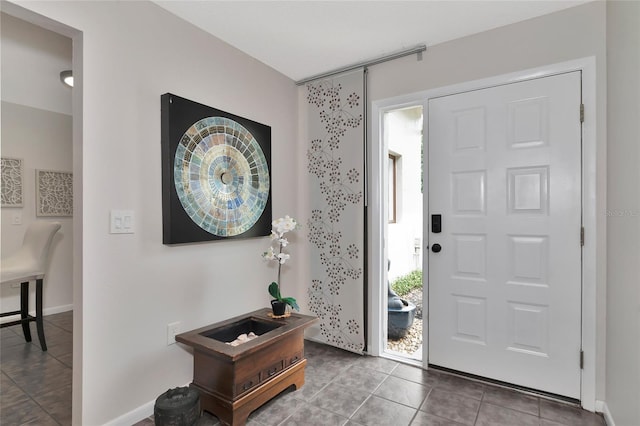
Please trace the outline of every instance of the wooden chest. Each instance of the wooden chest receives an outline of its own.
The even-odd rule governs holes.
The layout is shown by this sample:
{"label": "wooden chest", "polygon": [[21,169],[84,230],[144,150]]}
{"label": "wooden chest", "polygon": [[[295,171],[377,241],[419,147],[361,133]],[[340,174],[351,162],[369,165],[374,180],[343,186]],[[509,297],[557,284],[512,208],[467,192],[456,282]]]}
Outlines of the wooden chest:
{"label": "wooden chest", "polygon": [[[200,391],[202,409],[216,415],[222,422],[232,425],[243,425],[251,412],[285,389],[292,385],[299,389],[304,383],[304,369],[306,362],[304,355],[304,330],[318,319],[314,317],[293,313],[290,317],[282,319],[273,319],[268,316],[270,309],[263,309],[188,332],[177,335],[176,340],[194,348],[194,377],[191,386]],[[240,334],[254,332],[259,337],[234,347],[225,343],[235,340]]]}

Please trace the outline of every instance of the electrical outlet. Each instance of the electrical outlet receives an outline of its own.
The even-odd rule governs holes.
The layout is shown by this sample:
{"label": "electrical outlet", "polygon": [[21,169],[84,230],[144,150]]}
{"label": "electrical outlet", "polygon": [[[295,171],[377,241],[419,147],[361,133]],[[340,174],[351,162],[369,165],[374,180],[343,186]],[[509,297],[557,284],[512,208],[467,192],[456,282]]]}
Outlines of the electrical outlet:
{"label": "electrical outlet", "polygon": [[167,325],[167,345],[171,345],[176,343],[175,336],[180,333],[180,322],[174,322]]}

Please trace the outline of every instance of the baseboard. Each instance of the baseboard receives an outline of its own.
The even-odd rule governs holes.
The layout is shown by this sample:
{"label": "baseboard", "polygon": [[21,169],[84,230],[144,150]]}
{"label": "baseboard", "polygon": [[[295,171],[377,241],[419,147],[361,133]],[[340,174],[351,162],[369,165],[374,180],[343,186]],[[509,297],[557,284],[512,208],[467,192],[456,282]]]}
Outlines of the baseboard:
{"label": "baseboard", "polygon": [[595,412],[599,413],[603,413],[604,405],[605,404],[604,401],[596,400],[594,406]]}
{"label": "baseboard", "polygon": [[135,424],[153,415],[155,400],[153,400],[129,412],[124,414],[117,418],[105,423],[105,425],[110,426],[130,426]]}
{"label": "baseboard", "polygon": [[[64,305],[46,308],[43,309],[43,316],[45,316],[65,312],[73,310],[73,304],[67,304],[69,305]],[[2,323],[20,319],[20,314],[17,315],[9,316],[2,318],[1,324]],[[35,317],[35,310],[29,312],[29,314]]]}
{"label": "baseboard", "polygon": [[596,402],[595,406],[596,412],[602,413],[604,417],[607,426],[615,426],[615,423],[606,403],[607,402],[596,400]]}
{"label": "baseboard", "polygon": [[[43,314],[44,316],[65,312],[74,310],[73,309],[73,304],[69,304],[67,305],[63,305],[54,307],[46,308],[43,309]],[[35,311],[30,314],[35,315]]]}
{"label": "baseboard", "polygon": [[[105,426],[130,426],[135,424],[153,415],[154,413],[155,399],[154,399],[133,410],[118,417],[106,423],[105,422]],[[188,387],[190,383],[188,383],[182,386]]]}

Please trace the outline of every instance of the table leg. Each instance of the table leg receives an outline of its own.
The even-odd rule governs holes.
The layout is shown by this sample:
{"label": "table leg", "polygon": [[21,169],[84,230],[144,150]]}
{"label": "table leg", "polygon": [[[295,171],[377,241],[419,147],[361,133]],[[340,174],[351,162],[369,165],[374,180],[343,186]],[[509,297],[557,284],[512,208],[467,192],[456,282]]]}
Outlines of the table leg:
{"label": "table leg", "polygon": [[45,338],[43,320],[43,279],[41,278],[36,280],[36,319],[37,331],[42,351],[46,351],[47,349]]}
{"label": "table leg", "polygon": [[20,312],[22,323],[21,325],[23,330],[24,337],[27,342],[31,342],[32,338],[31,337],[29,319],[28,321],[29,289],[29,282],[21,282],[21,290],[20,303],[21,307]]}

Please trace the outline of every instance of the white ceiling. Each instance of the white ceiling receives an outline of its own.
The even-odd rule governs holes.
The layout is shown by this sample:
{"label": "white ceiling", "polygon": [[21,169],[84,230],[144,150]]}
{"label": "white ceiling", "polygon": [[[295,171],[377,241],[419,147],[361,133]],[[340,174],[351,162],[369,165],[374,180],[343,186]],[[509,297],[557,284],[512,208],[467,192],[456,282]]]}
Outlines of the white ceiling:
{"label": "white ceiling", "polygon": [[592,0],[544,0],[462,1],[456,0],[388,1],[276,1],[154,0],[161,7],[212,34],[293,79],[298,80],[422,44],[429,46],[553,12],[587,2]]}

